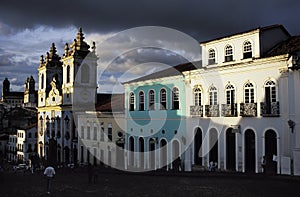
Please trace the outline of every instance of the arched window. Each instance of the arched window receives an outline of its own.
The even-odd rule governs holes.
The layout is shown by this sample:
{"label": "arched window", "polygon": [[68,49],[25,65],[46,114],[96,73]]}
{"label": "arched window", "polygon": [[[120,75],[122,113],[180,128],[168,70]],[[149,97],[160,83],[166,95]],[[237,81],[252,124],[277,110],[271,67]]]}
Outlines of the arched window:
{"label": "arched window", "polygon": [[149,108],[148,106],[149,110],[154,110],[155,108],[155,94],[154,90],[150,90],[149,93]]}
{"label": "arched window", "polygon": [[131,92],[129,98],[129,111],[134,111],[134,107],[135,97],[133,92]]}
{"label": "arched window", "polygon": [[210,105],[217,105],[218,101],[217,103],[217,88],[215,86],[211,86],[209,90],[209,99]]}
{"label": "arched window", "polygon": [[227,105],[232,104],[234,104],[235,98],[235,89],[233,85],[229,83],[226,87],[226,103]]}
{"label": "arched window", "polygon": [[267,103],[267,101],[272,102],[276,102],[276,83],[272,80],[268,80],[265,84],[265,97]]}
{"label": "arched window", "polygon": [[215,58],[215,50],[213,49],[209,49],[208,54],[208,64],[211,65],[216,63]]}
{"label": "arched window", "polygon": [[44,89],[44,74],[42,74],[41,77],[41,89]]}
{"label": "arched window", "polygon": [[254,103],[254,87],[253,83],[249,82],[247,82],[244,87],[244,99],[245,103]]}
{"label": "arched window", "polygon": [[269,80],[265,83],[264,87],[265,91],[265,114],[272,114],[272,102],[273,104],[277,102],[277,98],[275,97],[277,97],[276,88],[276,84],[273,80]]}
{"label": "arched window", "polygon": [[225,48],[225,62],[233,61],[233,49],[231,45],[227,45]]}
{"label": "arched window", "polygon": [[66,83],[70,83],[70,66],[68,64],[67,69],[67,75],[66,73],[67,77],[66,75],[67,78]]}
{"label": "arched window", "polygon": [[250,41],[246,41],[245,43],[244,41],[243,48],[243,57],[244,59],[248,58],[252,58],[252,45]]}
{"label": "arched window", "polygon": [[201,95],[202,97],[201,93],[202,95],[200,87],[196,87],[195,89],[194,87],[194,105],[197,106],[201,106],[202,102],[201,104]]}
{"label": "arched window", "polygon": [[144,93],[145,92],[141,91],[139,93],[139,111],[144,111]]}
{"label": "arched window", "polygon": [[89,83],[89,66],[87,64],[83,64],[81,67],[81,82],[84,83]]}
{"label": "arched window", "polygon": [[236,110],[235,97],[235,89],[233,85],[229,83],[228,83],[225,88],[226,93],[225,98],[226,96],[226,106],[222,105],[222,112],[223,116],[236,116],[237,114]]}
{"label": "arched window", "polygon": [[167,107],[166,92],[166,90],[165,89],[161,89],[160,92],[160,109],[166,109]]}
{"label": "arched window", "polygon": [[179,89],[176,87],[174,87],[172,91],[172,109],[179,109]]}

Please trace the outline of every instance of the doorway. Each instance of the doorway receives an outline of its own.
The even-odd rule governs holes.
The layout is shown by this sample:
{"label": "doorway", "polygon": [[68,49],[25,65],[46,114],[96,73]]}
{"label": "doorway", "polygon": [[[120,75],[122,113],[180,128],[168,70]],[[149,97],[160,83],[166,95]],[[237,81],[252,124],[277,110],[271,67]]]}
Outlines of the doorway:
{"label": "doorway", "polygon": [[233,133],[233,129],[231,128],[230,128],[226,130],[226,168],[230,170],[235,170],[236,160],[236,153],[235,155],[236,147],[236,140],[235,133]]}
{"label": "doorway", "polygon": [[245,172],[255,172],[256,157],[255,156],[255,143],[256,145],[255,138],[255,134],[253,130],[249,129],[245,131]]}

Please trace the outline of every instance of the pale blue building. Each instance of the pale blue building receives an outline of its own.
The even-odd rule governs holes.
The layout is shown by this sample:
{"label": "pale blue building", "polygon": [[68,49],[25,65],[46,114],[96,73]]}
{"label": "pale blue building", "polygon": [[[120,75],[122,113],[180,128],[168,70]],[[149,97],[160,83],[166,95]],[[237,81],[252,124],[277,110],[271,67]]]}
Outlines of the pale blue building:
{"label": "pale blue building", "polygon": [[[164,168],[168,170],[173,167],[172,163],[176,158],[180,157],[183,165],[189,158],[186,151],[189,146],[186,128],[186,116],[187,112],[186,105],[186,83],[182,72],[196,69],[196,67],[199,63],[195,64],[183,64],[134,80],[125,83],[125,107],[126,129],[126,167],[137,171],[154,170]],[[188,169],[187,165],[185,168]]]}

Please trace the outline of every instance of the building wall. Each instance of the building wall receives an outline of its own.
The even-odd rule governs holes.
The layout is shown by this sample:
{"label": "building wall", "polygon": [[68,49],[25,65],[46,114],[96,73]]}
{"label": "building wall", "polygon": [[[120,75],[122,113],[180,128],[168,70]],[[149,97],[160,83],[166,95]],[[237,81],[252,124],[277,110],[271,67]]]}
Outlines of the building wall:
{"label": "building wall", "polygon": [[[172,152],[173,142],[174,140],[178,141],[182,154],[187,147],[185,146],[186,132],[186,119],[185,115],[187,110],[185,105],[186,101],[185,93],[186,95],[185,83],[183,80],[182,76],[177,76],[173,77],[160,79],[157,81],[147,81],[139,82],[135,84],[125,85],[126,98],[125,102],[126,110],[126,136],[127,162],[128,168],[139,168],[139,170],[154,169],[150,165],[150,153],[150,140],[155,140],[155,169],[162,168],[162,160],[160,156],[163,149],[160,149],[162,140],[166,140],[167,144],[166,148],[167,154],[167,160],[163,165],[167,165],[168,163],[167,169],[172,166],[171,164],[174,158],[171,157]],[[160,90],[165,87],[167,94],[167,110],[160,110]],[[172,109],[172,91],[175,86],[179,91],[179,109]],[[149,100],[149,91],[154,89],[155,95],[155,110],[148,110]],[[145,95],[145,110],[139,111],[139,91],[143,91]],[[135,111],[129,111],[129,94],[134,91],[135,97]],[[130,148],[130,138],[134,137],[134,154],[131,153]],[[143,147],[145,153],[144,156],[140,156],[139,153]],[[177,155],[184,159],[184,154]],[[132,159],[134,163],[130,163]],[[139,143],[144,141],[144,144]]]}
{"label": "building wall", "polygon": [[17,157],[19,162],[29,162],[31,156],[35,154],[37,150],[37,129],[35,126],[29,129],[21,130],[19,129],[17,132],[17,142],[16,147],[17,145]]}
{"label": "building wall", "polygon": [[9,135],[9,140],[7,145],[8,155],[7,155],[9,163],[10,162],[17,162],[17,135],[11,135],[13,134]]}
{"label": "building wall", "polygon": [[208,65],[208,52],[210,49],[214,49],[216,53],[216,64],[231,64],[225,62],[225,47],[230,44],[233,48],[233,59],[236,63],[243,62],[243,45],[246,41],[250,41],[252,45],[253,49],[253,57],[258,58],[259,58],[261,53],[260,48],[260,39],[258,30],[254,30],[254,31],[231,37],[227,37],[220,40],[212,41],[207,43],[201,44],[202,48],[202,57],[203,65],[206,66]]}
{"label": "building wall", "polygon": [[[125,124],[124,113],[110,114],[112,113],[90,112],[87,113],[83,113],[78,116],[78,132],[79,146],[78,159],[80,163],[89,163],[98,165],[100,164],[104,164],[111,167],[116,167],[124,169],[124,155],[123,148],[118,149],[117,144],[120,139],[124,144],[125,128]],[[108,129],[111,129],[111,140],[108,134]]]}

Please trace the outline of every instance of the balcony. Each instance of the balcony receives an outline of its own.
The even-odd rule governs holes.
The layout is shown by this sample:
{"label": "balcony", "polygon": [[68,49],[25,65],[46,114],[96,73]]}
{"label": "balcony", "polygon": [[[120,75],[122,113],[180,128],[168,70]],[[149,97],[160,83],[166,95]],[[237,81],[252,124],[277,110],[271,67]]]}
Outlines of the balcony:
{"label": "balcony", "polygon": [[260,103],[261,107],[261,116],[266,117],[279,117],[279,102],[272,102],[270,103],[262,102]]}
{"label": "balcony", "polygon": [[205,115],[208,117],[219,117],[219,105],[205,105]]}
{"label": "balcony", "polygon": [[237,117],[237,104],[235,103],[233,104],[222,104],[222,116],[227,117]]}
{"label": "balcony", "polygon": [[194,106],[190,106],[190,115],[193,116],[198,116],[203,117],[203,106],[201,105],[198,105]]}
{"label": "balcony", "polygon": [[240,103],[240,116],[247,117],[256,117],[257,115],[257,103]]}

